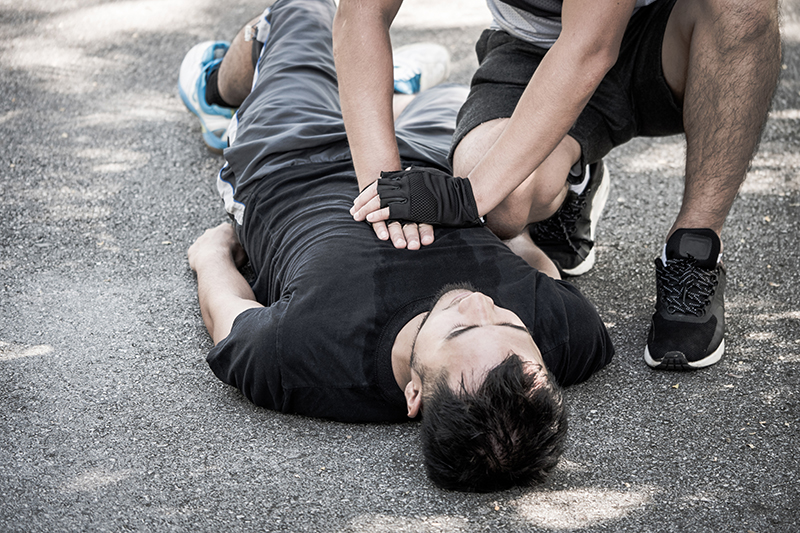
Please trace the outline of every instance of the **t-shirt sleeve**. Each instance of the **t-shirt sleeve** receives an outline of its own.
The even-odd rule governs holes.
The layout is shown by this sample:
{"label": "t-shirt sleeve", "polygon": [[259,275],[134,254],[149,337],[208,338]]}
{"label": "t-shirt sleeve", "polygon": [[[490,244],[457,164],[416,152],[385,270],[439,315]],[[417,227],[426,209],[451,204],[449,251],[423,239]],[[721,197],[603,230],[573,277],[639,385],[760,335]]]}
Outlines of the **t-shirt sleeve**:
{"label": "t-shirt sleeve", "polygon": [[550,287],[559,295],[551,301],[560,302],[546,311],[549,317],[544,319],[551,322],[549,327],[558,328],[562,333],[561,342],[542,354],[548,369],[561,386],[567,386],[584,381],[597,371],[603,368],[613,359],[614,347],[606,328],[593,304],[587,299],[572,285],[563,281],[557,281]]}
{"label": "t-shirt sleeve", "polygon": [[284,392],[281,382],[280,367],[277,346],[277,334],[281,318],[285,310],[285,302],[279,301],[269,307],[248,309],[238,315],[234,321],[230,334],[214,347],[207,356],[207,362],[216,376],[222,381],[238,389],[251,401],[257,405],[281,411],[284,403]]}

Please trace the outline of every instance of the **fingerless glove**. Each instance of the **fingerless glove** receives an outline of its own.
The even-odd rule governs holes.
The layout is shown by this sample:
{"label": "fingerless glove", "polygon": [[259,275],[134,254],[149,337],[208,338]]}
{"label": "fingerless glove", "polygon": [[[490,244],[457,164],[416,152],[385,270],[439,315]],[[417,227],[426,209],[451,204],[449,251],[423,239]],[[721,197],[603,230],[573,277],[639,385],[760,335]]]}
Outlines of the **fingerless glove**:
{"label": "fingerless glove", "polygon": [[390,207],[389,219],[456,227],[483,225],[479,215],[469,179],[454,177],[435,168],[411,167],[405,170],[388,172],[381,172],[381,177],[376,184],[381,208]]}

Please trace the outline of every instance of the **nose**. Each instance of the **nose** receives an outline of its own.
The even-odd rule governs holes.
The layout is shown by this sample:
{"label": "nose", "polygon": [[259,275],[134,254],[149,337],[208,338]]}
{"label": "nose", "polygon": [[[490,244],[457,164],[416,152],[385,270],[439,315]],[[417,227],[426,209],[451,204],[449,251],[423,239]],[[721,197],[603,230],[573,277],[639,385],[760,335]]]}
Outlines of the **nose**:
{"label": "nose", "polygon": [[459,312],[472,319],[479,322],[488,321],[493,317],[495,308],[493,300],[488,296],[478,292],[475,292],[464,298],[459,303]]}

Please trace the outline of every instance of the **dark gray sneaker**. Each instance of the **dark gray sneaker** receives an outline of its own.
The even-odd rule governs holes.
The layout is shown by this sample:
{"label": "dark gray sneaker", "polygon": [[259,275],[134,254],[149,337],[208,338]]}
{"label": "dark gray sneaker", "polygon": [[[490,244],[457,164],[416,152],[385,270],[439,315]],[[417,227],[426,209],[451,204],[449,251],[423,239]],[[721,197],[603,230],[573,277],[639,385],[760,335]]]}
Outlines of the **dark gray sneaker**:
{"label": "dark gray sneaker", "polygon": [[608,197],[610,180],[602,160],[588,166],[589,178],[588,184],[581,195],[569,190],[564,202],[557,212],[546,220],[529,225],[528,230],[532,239],[556,265],[564,275],[577,276],[585,273],[591,269],[595,261],[595,250],[594,243],[597,225]]}
{"label": "dark gray sneaker", "polygon": [[653,316],[644,355],[645,363],[654,368],[669,370],[690,370],[709,366],[719,361],[724,352],[724,291],[726,275],[724,266],[718,260],[721,244],[715,232],[709,229],[681,229],[672,234],[666,245],[666,265],[660,257],[655,260],[657,288],[656,311]]}

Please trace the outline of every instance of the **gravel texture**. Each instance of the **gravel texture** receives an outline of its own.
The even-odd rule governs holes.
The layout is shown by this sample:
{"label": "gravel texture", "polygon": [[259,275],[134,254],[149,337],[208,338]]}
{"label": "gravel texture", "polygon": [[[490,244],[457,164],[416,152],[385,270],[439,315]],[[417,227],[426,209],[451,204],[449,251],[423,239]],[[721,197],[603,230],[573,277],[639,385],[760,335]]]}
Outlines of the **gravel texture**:
{"label": "gravel texture", "polygon": [[[574,282],[598,305],[619,352],[612,366],[567,393],[571,411],[568,450],[551,479],[542,486],[478,495],[442,491],[428,483],[422,467],[416,425],[347,425],[273,413],[253,406],[211,374],[203,358],[211,343],[203,327],[185,251],[202,230],[225,219],[212,182],[222,160],[204,149],[195,117],[186,112],[176,92],[177,70],[185,52],[199,40],[231,37],[261,7],[246,1],[174,0],[0,0],[0,350],[0,531],[719,531],[799,531],[800,355],[800,8],[797,0],[784,0],[784,70],[762,144],[724,232],[727,269],[727,354],[717,366],[693,373],[654,372],[642,362],[642,353],[654,296],[653,259],[681,201],[683,144],[681,138],[641,139],[613,152],[606,160],[614,181],[601,228],[596,268]],[[393,31],[395,45],[435,39],[453,52],[453,81],[467,83],[476,64],[472,48],[489,15],[479,0],[407,0]]]}

